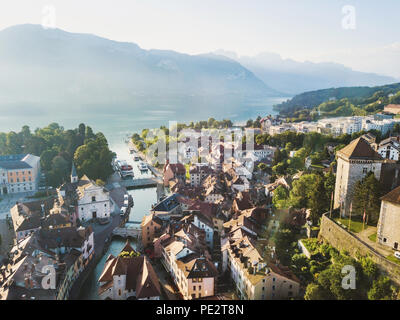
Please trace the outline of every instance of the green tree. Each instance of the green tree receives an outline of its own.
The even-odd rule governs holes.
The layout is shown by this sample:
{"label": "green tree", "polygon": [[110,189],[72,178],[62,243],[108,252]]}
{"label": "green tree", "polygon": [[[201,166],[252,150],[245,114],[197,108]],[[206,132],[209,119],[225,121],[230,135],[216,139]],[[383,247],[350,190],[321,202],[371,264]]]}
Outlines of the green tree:
{"label": "green tree", "polygon": [[76,151],[74,155],[74,160],[77,170],[80,175],[86,174],[90,178],[94,180],[99,179],[105,181],[112,174],[112,170],[111,163],[113,157],[113,153],[109,150],[107,141],[103,134],[96,134],[96,139],[91,139],[85,144],[79,147]]}
{"label": "green tree", "polygon": [[315,283],[309,283],[307,286],[304,298],[306,300],[332,300],[333,298],[331,294],[321,286],[319,284]]}
{"label": "green tree", "polygon": [[353,200],[353,213],[357,215],[364,215],[364,209],[366,213],[369,217],[369,222],[375,223],[378,221],[380,209],[380,198],[382,195],[382,189],[379,181],[375,177],[374,173],[370,172],[366,177],[359,181],[355,184]]}
{"label": "green tree", "polygon": [[334,173],[333,172],[332,167],[331,170],[326,174],[325,179],[325,185],[326,193],[327,197],[329,200],[330,201],[335,188],[335,184],[336,178]]}
{"label": "green tree", "polygon": [[309,204],[310,196],[314,193],[315,187],[315,183],[317,180],[316,174],[304,174],[299,179],[294,181],[292,188],[290,192],[290,204],[296,208],[307,208]]}
{"label": "green tree", "polygon": [[321,175],[317,175],[315,183],[315,187],[313,191],[310,196],[309,203],[309,207],[311,211],[311,218],[313,225],[317,225],[323,213],[327,211],[329,207],[329,202],[326,191],[324,179]]}
{"label": "green tree", "polygon": [[283,265],[289,265],[291,261],[291,249],[296,245],[295,240],[296,240],[295,235],[295,234],[292,230],[288,229],[280,229],[275,235],[275,247],[276,253],[279,259]]}
{"label": "green tree", "polygon": [[272,202],[275,207],[279,209],[282,209],[287,207],[288,205],[288,193],[287,189],[280,185],[274,190],[273,195]]}
{"label": "green tree", "polygon": [[393,287],[392,287],[390,279],[387,277],[381,276],[376,280],[374,280],[371,288],[368,292],[368,299],[371,300],[390,300],[392,299],[393,291]]}

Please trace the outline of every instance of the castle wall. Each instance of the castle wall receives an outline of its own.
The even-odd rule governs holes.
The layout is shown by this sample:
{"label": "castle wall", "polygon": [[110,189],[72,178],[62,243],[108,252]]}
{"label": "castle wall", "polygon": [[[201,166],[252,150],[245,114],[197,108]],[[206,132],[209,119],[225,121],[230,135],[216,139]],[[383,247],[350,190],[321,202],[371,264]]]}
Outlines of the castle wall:
{"label": "castle wall", "polygon": [[319,238],[329,243],[337,249],[347,251],[353,258],[357,259],[357,255],[368,256],[376,263],[381,271],[386,274],[398,285],[400,285],[400,265],[397,264],[388,260],[377,252],[371,247],[353,234],[349,232],[332,220],[325,214],[322,218]]}

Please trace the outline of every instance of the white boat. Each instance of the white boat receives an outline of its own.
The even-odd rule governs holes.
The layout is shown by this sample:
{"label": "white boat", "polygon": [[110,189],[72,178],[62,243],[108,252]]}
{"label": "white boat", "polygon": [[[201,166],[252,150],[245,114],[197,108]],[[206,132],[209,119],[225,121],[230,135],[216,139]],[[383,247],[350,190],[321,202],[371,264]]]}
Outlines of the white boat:
{"label": "white boat", "polygon": [[133,169],[131,165],[130,165],[124,160],[118,160],[116,161],[117,167],[117,169],[121,177],[124,178],[130,176],[130,177],[134,177]]}

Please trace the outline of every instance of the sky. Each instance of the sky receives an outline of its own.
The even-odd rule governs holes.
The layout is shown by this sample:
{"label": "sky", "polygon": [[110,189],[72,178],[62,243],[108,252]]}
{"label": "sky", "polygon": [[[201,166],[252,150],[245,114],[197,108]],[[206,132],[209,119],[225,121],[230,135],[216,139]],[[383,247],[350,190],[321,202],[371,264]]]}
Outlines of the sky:
{"label": "sky", "polygon": [[264,52],[279,53],[282,57],[302,61],[306,60],[315,62],[328,61],[342,63],[356,70],[380,73],[400,78],[400,20],[398,16],[400,9],[400,0],[377,1],[373,0],[273,0],[87,0],[0,0],[0,29],[19,24],[31,23],[40,24],[47,19],[53,7],[55,27],[72,32],[89,33],[119,41],[133,42],[145,49],[166,49],[191,54],[206,53],[221,49],[235,52],[240,55],[252,56]]}

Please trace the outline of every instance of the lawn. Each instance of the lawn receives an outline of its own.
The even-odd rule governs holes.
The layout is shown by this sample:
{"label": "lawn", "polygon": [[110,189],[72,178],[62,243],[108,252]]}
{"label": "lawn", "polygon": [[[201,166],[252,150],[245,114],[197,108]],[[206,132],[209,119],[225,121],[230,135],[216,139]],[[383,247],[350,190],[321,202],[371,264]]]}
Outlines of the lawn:
{"label": "lawn", "polygon": [[[362,231],[363,229],[363,223],[359,221],[354,221],[352,218],[351,222],[351,226],[350,231],[354,233],[358,233]],[[347,229],[348,229],[349,223],[349,219],[347,218],[339,218],[335,220],[337,221],[335,222],[339,222]],[[367,229],[367,225],[366,223],[364,229]]]}
{"label": "lawn", "polygon": [[387,259],[395,263],[400,265],[400,259],[396,258],[394,255],[390,255],[386,257]]}
{"label": "lawn", "polygon": [[376,242],[377,237],[377,233],[375,233],[371,234],[368,238],[373,242]]}

